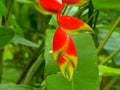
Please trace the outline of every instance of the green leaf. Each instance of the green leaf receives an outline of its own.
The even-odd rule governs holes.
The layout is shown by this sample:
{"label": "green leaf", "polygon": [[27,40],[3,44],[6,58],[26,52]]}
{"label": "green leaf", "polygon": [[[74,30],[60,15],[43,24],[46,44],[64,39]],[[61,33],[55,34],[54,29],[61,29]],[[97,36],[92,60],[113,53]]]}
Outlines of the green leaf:
{"label": "green leaf", "polygon": [[3,0],[0,0],[0,15],[5,16],[6,16],[7,12],[7,9],[2,1]]}
{"label": "green leaf", "polygon": [[36,89],[28,86],[22,85],[14,85],[10,84],[12,85],[8,84],[0,84],[0,90],[38,90]]}
{"label": "green leaf", "polygon": [[17,2],[27,4],[31,4],[33,3],[29,0],[16,0]]}
{"label": "green leaf", "polygon": [[38,48],[39,46],[39,45],[28,40],[16,34],[15,33],[14,39],[13,37],[12,42],[17,43],[15,44],[20,44],[32,47],[34,47]]}
{"label": "green leaf", "polygon": [[[79,87],[82,90],[99,90],[99,81],[98,68],[96,52],[95,46],[93,41],[91,35],[85,33],[81,34],[79,34],[71,35],[75,43],[76,49],[77,49],[78,59],[78,66],[76,70],[75,71],[74,76],[72,81],[69,81],[62,76],[61,73],[58,73],[56,72],[59,72],[58,67],[59,66],[55,63],[54,62],[52,55],[52,53],[48,53],[51,51],[51,48],[53,36],[52,30],[48,30],[47,34],[46,49],[46,53],[45,57],[46,63],[46,68],[45,70],[46,72],[49,76],[46,79],[46,90],[78,90]],[[52,73],[56,73],[58,74],[53,74]],[[48,47],[49,44],[49,49]]]}
{"label": "green leaf", "polygon": [[110,67],[101,65],[99,67],[100,75],[103,76],[109,76],[120,75],[120,69]]}
{"label": "green leaf", "polygon": [[15,32],[18,34],[23,36],[23,31],[22,30],[16,21],[16,19],[14,15],[10,15],[9,22],[9,26],[14,26],[15,28]]}
{"label": "green leaf", "polygon": [[78,66],[75,72],[74,77],[74,81],[73,79],[74,85],[74,90],[78,90],[79,87],[82,90],[99,90],[99,82],[98,67],[97,59],[96,50],[94,43],[94,42],[91,35],[87,33],[82,33],[84,34],[72,35],[72,37],[75,43],[77,51],[78,57]]}
{"label": "green leaf", "polygon": [[92,0],[95,8],[100,9],[120,9],[120,2],[119,4],[120,1],[118,0]]}
{"label": "green leaf", "polygon": [[52,46],[53,38],[53,34],[55,30],[49,29],[51,30],[46,30],[48,31],[47,34],[46,42],[45,49],[46,50],[45,53],[45,64],[46,62],[45,69],[45,76],[52,74],[53,74],[59,71],[58,65],[54,62],[52,52]]}
{"label": "green leaf", "polygon": [[46,90],[75,90],[73,89],[72,88],[72,83],[67,80],[63,77],[61,73],[56,73],[58,74],[51,75],[46,78]]}
{"label": "green leaf", "polygon": [[11,41],[15,34],[14,30],[13,29],[13,28],[8,27],[10,28],[4,27],[0,27],[0,48],[2,48]]}

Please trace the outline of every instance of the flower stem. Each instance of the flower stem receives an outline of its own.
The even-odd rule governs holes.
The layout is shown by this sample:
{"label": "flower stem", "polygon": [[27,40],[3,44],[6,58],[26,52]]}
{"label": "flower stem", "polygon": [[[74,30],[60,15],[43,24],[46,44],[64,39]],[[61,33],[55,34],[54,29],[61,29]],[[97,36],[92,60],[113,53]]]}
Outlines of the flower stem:
{"label": "flower stem", "polygon": [[6,16],[5,25],[6,26],[8,26],[9,19],[11,14],[12,8],[15,0],[10,0],[8,3],[8,11]]}
{"label": "flower stem", "polygon": [[2,80],[2,74],[3,62],[3,50],[5,49],[1,49],[0,52],[0,84]]}
{"label": "flower stem", "polygon": [[119,23],[120,21],[120,16],[115,23],[112,28],[107,34],[104,39],[98,47],[97,49],[97,53],[98,55],[108,40],[115,29]]}

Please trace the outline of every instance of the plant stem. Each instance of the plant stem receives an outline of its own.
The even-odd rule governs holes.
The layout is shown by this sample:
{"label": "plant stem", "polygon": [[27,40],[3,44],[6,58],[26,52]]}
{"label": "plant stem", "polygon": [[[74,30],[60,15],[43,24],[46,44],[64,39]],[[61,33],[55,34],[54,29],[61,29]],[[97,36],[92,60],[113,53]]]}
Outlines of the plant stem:
{"label": "plant stem", "polygon": [[16,83],[16,84],[20,84],[25,77],[27,73],[27,69],[28,71],[29,69],[35,61],[37,57],[41,54],[42,54],[44,47],[44,41],[43,41],[37,51],[33,56],[34,56],[27,65],[20,76],[17,82]]}
{"label": "plant stem", "polygon": [[97,53],[98,55],[108,40],[115,29],[119,23],[120,21],[120,16],[115,23],[112,28],[107,34],[104,39],[98,47],[97,49]]}
{"label": "plant stem", "polygon": [[35,62],[34,63],[29,70],[23,83],[24,84],[28,85],[30,82],[30,81],[32,78],[34,74],[38,68],[44,60],[43,54],[39,55],[39,56]]}
{"label": "plant stem", "polygon": [[3,62],[3,50],[5,49],[1,49],[0,52],[0,84],[2,80],[2,74]]}
{"label": "plant stem", "polygon": [[15,0],[10,0],[8,3],[8,11],[6,16],[5,25],[6,26],[8,26],[9,19],[11,14],[12,8]]}
{"label": "plant stem", "polygon": [[105,64],[107,62],[118,53],[120,52],[120,48],[116,50],[105,59],[101,62],[101,64]]}
{"label": "plant stem", "polygon": [[111,88],[118,78],[120,76],[114,76],[107,85],[104,89],[105,90],[111,90]]}

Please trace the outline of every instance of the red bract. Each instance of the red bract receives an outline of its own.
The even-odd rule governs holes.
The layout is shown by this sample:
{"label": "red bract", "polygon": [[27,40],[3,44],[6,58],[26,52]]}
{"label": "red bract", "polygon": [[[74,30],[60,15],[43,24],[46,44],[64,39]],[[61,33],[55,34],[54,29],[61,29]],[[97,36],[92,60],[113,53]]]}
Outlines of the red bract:
{"label": "red bract", "polygon": [[68,43],[69,37],[67,33],[61,28],[61,27],[57,29],[54,35],[53,44],[53,52],[54,60],[57,61],[63,53],[65,50],[67,46],[68,48]]}
{"label": "red bract", "polygon": [[57,0],[39,0],[40,6],[42,9],[43,10],[49,12],[47,13],[52,13],[57,14],[61,9],[61,5],[58,1],[57,3]]}
{"label": "red bract", "polygon": [[77,66],[77,56],[75,47],[73,41],[69,35],[61,28],[61,27],[57,29],[54,36],[53,43],[53,50],[54,60],[59,64],[61,72],[62,72],[63,76],[70,80],[72,79],[74,70]]}
{"label": "red bract", "polygon": [[82,21],[76,18],[69,16],[60,16],[58,13],[58,21],[59,25],[65,29],[65,30],[70,32],[75,33],[82,31],[86,31],[86,30],[91,32],[94,33],[94,32],[91,27]]}

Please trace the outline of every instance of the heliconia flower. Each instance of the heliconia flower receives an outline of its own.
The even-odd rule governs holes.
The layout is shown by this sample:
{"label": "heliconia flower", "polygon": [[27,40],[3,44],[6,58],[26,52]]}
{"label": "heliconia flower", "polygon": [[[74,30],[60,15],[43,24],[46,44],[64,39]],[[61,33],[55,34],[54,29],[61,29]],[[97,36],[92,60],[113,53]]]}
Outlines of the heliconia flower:
{"label": "heliconia flower", "polygon": [[89,1],[90,0],[63,0],[63,2],[67,3],[65,4],[76,5],[82,5]]}
{"label": "heliconia flower", "polygon": [[57,14],[59,10],[60,12],[61,9],[61,4],[56,0],[39,0],[39,4],[41,12],[44,14]]}
{"label": "heliconia flower", "polygon": [[83,31],[91,31],[89,32],[94,33],[94,31],[89,25],[82,21],[76,18],[69,16],[60,16],[58,13],[58,20],[59,26],[64,28],[65,30],[69,32],[76,33]]}
{"label": "heliconia flower", "polygon": [[53,53],[54,59],[59,65],[61,71],[64,77],[68,79],[69,80],[71,80],[72,79],[74,70],[77,66],[77,56],[75,47],[73,42],[71,38],[63,29],[64,28],[59,27],[56,31],[54,35],[53,44]]}

